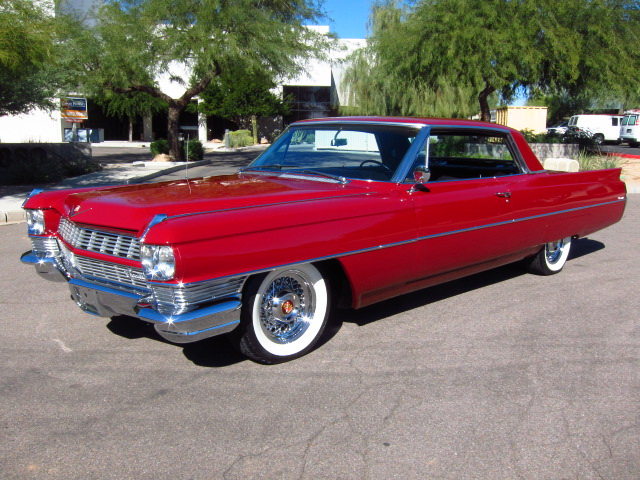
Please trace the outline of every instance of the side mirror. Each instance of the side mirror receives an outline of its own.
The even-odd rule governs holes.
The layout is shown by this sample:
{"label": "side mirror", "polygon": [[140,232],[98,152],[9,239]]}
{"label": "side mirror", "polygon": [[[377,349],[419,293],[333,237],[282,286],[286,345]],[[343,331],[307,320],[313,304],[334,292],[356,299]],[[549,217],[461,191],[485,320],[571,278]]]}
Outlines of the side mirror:
{"label": "side mirror", "polygon": [[423,184],[429,181],[431,175],[430,171],[425,165],[420,165],[415,168],[413,172],[414,180],[416,184]]}

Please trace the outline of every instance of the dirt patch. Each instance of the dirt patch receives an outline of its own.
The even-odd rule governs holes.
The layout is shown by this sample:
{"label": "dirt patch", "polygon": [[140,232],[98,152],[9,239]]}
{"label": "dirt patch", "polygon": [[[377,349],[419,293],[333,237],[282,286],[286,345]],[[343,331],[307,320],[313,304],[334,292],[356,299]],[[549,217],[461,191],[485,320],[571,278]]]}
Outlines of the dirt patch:
{"label": "dirt patch", "polygon": [[622,166],[622,170],[623,180],[628,181],[626,182],[640,183],[640,158],[623,158],[621,166]]}

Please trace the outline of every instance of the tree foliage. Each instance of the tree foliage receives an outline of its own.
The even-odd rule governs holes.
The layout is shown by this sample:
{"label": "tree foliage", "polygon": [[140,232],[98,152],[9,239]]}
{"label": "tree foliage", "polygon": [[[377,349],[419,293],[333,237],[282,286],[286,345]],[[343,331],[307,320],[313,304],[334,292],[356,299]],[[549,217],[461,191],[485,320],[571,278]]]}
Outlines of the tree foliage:
{"label": "tree foliage", "polygon": [[248,128],[249,120],[252,115],[260,117],[279,115],[288,113],[287,107],[279,97],[271,91],[276,87],[275,82],[263,72],[246,73],[242,72],[222,75],[210,83],[200,96],[203,101],[198,107],[199,111],[206,115],[218,116],[232,120],[241,128]]}
{"label": "tree foliage", "polygon": [[[168,103],[168,133],[171,155],[179,159],[178,118],[194,96],[201,94],[214,79],[231,70],[264,71],[273,77],[295,73],[300,69],[300,60],[322,51],[328,41],[302,25],[322,18],[317,0],[171,0],[112,0],[103,6],[95,19],[95,26],[67,42],[69,46],[78,49],[77,57],[82,59],[81,68],[77,69],[77,83],[86,92],[98,92],[105,89],[118,93],[144,92]],[[173,85],[181,87],[178,93],[161,88],[159,81],[163,77],[170,79]]]}
{"label": "tree foliage", "polygon": [[267,117],[286,114],[290,111],[288,105],[277,95],[272,92],[277,85],[270,76],[263,71],[249,72],[236,71],[232,70],[224,73],[212,81],[199,97],[203,101],[198,104],[198,111],[208,116],[217,116],[231,120],[237,124],[242,130],[250,128],[251,120],[257,117]]}
{"label": "tree foliage", "polygon": [[640,49],[637,37],[640,1],[634,0],[482,0],[419,0],[408,7],[399,5],[393,0],[374,4],[371,17],[372,31],[366,56],[371,64],[370,75],[354,61],[349,78],[349,86],[355,98],[359,98],[366,82],[386,82],[387,88],[367,91],[369,95],[405,95],[409,110],[403,109],[401,113],[409,113],[413,102],[434,102],[433,112],[442,111],[436,104],[439,98],[450,97],[444,103],[444,110],[449,103],[449,115],[456,115],[466,110],[465,100],[474,99],[483,119],[490,119],[490,97],[497,93],[508,102],[518,91],[529,91],[544,94],[563,92],[573,95],[612,93],[622,94],[632,87],[633,71],[637,69]]}
{"label": "tree foliage", "polygon": [[52,19],[48,17],[39,6],[31,0],[4,0],[0,5],[0,115],[24,113],[38,107],[54,109],[53,101],[60,79],[55,67],[56,63],[56,26]]}

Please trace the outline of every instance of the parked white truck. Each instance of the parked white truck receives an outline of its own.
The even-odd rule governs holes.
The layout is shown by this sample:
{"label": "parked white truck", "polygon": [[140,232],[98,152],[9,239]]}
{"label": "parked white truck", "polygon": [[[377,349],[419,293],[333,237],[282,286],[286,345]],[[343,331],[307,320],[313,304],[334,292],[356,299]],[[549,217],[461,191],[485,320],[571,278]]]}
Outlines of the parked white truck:
{"label": "parked white truck", "polygon": [[626,110],[624,116],[621,122],[620,132],[619,134],[621,142],[629,144],[630,147],[638,147],[640,144],[640,109]]}
{"label": "parked white truck", "polygon": [[568,124],[568,134],[574,136],[590,138],[598,145],[608,142],[620,143],[620,126],[624,115],[594,114],[580,114],[571,117]]}

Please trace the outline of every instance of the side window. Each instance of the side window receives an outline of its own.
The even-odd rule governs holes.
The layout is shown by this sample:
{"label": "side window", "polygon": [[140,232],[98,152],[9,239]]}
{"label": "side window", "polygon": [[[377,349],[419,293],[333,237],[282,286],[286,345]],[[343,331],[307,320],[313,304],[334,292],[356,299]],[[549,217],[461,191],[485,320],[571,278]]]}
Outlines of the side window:
{"label": "side window", "polygon": [[619,119],[614,117],[613,119],[612,117],[612,126],[619,126]]}
{"label": "side window", "polygon": [[429,145],[417,158],[409,175],[413,178],[413,170],[419,164],[425,164],[424,158],[428,149],[428,166],[431,173],[430,181],[444,181],[496,177],[517,174],[521,173],[507,135],[500,132],[479,132],[471,130],[457,132],[453,131],[441,132],[433,131],[429,140]]}

